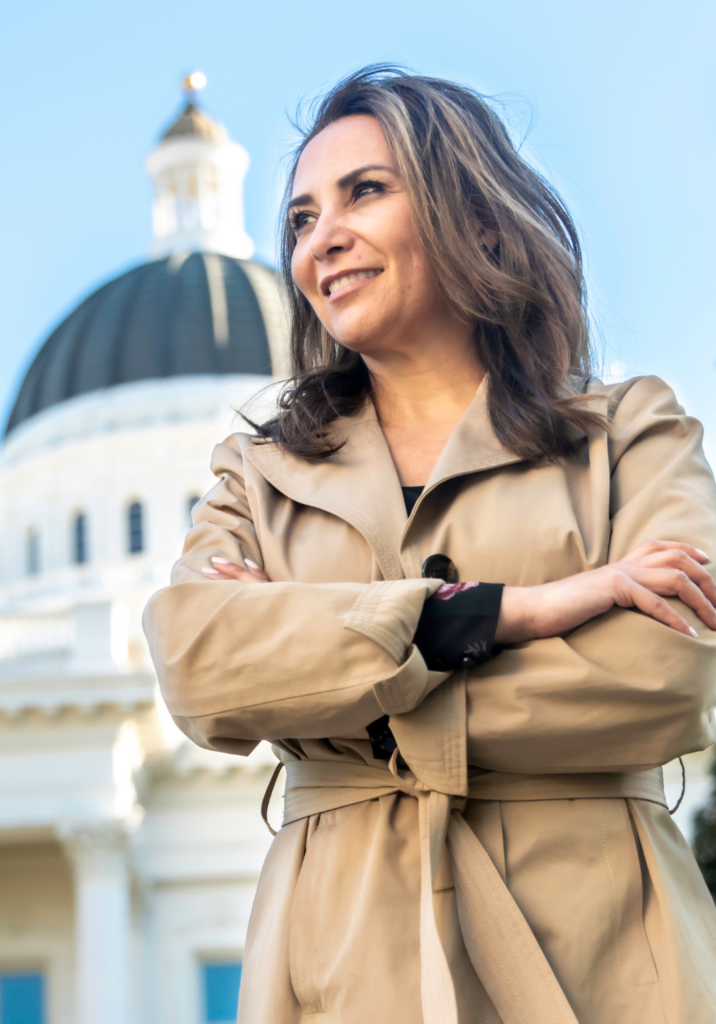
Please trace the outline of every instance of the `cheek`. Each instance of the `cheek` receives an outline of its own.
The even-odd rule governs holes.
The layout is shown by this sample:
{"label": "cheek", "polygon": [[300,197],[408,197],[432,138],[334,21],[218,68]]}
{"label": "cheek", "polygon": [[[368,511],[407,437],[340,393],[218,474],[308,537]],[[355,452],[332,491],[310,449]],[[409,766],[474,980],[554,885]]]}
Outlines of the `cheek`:
{"label": "cheek", "polygon": [[440,290],[435,274],[415,233],[411,230],[399,239],[395,250],[399,271],[399,286],[403,300],[413,304],[432,306]]}
{"label": "cheek", "polygon": [[294,250],[291,260],[291,270],[294,281],[299,290],[312,302],[315,297],[313,293],[316,288],[315,273],[311,273],[314,268],[307,245],[303,245],[299,242]]}
{"label": "cheek", "polygon": [[383,250],[390,253],[402,280],[400,284],[409,290],[416,286],[423,288],[433,277],[411,214],[406,202],[397,206],[393,212],[393,216],[383,222],[380,227],[381,239],[384,243]]}

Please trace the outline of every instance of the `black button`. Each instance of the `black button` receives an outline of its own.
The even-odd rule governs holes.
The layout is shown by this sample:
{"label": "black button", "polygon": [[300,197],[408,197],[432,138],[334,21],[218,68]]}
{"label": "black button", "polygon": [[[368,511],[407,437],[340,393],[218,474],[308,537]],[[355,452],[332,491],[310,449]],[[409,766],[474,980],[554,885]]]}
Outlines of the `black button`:
{"label": "black button", "polygon": [[458,572],[456,567],[450,558],[443,554],[434,554],[427,557],[422,567],[421,574],[423,578],[440,579],[447,583],[458,583]]}

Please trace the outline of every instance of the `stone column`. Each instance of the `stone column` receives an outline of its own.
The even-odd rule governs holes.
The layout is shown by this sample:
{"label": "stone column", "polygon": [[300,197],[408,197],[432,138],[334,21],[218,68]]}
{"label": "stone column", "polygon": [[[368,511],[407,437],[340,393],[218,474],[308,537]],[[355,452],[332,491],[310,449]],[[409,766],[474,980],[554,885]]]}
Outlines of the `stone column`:
{"label": "stone column", "polygon": [[132,1024],[132,986],[130,956],[130,893],[127,857],[129,842],[129,832],[125,824],[117,821],[77,827],[67,831],[63,839],[74,868],[75,888],[76,1024]]}

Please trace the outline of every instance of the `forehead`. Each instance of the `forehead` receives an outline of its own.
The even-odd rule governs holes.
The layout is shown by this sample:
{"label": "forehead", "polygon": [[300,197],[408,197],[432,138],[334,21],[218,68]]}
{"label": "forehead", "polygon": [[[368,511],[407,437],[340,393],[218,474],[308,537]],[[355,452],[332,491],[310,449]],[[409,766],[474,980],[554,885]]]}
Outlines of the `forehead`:
{"label": "forehead", "polygon": [[395,164],[379,123],[374,117],[367,115],[353,115],[341,119],[329,125],[310,141],[302,153],[297,165],[293,190],[294,195],[313,192],[322,185],[334,184],[341,177],[357,168],[370,164],[376,164],[391,167]]}

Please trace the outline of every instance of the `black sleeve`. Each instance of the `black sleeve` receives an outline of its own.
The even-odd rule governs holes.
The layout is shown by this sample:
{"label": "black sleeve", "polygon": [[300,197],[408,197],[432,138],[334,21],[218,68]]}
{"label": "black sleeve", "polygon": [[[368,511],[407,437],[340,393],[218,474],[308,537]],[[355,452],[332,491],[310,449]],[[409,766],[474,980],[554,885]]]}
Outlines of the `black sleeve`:
{"label": "black sleeve", "polygon": [[[413,641],[423,656],[429,669],[443,671],[478,665],[488,660],[492,655],[504,584],[482,584],[454,593],[447,600],[434,596],[425,602]],[[389,725],[389,716],[385,715],[367,726],[374,758],[388,761],[397,746]]]}
{"label": "black sleeve", "polygon": [[492,656],[495,633],[500,610],[503,584],[480,583],[476,586],[454,593],[446,600],[436,595],[425,602],[413,641],[420,651],[429,669],[443,671],[482,664]]}

